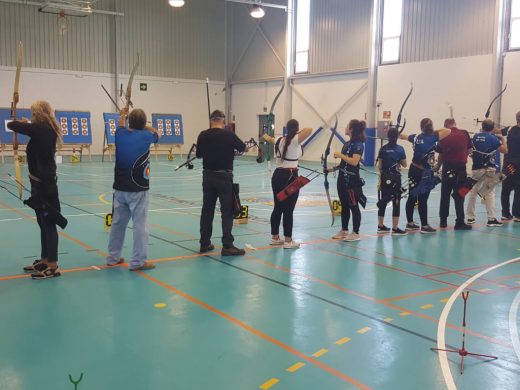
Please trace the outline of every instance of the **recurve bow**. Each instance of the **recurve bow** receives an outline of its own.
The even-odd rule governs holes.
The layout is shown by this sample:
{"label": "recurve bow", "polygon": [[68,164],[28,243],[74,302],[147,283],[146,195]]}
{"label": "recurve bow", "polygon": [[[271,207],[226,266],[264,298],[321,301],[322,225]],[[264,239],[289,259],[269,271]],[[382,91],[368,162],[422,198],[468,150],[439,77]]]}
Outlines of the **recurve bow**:
{"label": "recurve bow", "polygon": [[[398,130],[400,135],[403,132],[406,126],[406,118],[403,125],[401,126],[402,113],[413,91],[413,83],[412,83],[408,94],[403,102],[397,117],[396,127]],[[400,126],[402,128],[399,130]]]}
{"label": "recurve bow", "polygon": [[331,226],[333,226],[335,221],[335,217],[329,189],[330,185],[328,180],[327,161],[328,157],[330,153],[330,147],[333,139],[336,134],[337,125],[338,121],[337,115],[333,129],[331,129],[331,134],[324,152],[321,159],[322,165],[324,172],[324,185],[327,198],[330,211],[331,211],[332,221]]}
{"label": "recurve bow", "polygon": [[[17,105],[19,101],[19,85],[20,81],[21,69],[23,61],[23,46],[22,42],[19,42],[18,49],[16,64],[16,70],[12,103],[11,104],[11,118],[13,121],[17,119]],[[19,198],[22,199],[23,189],[22,181],[21,168],[20,163],[18,155],[18,151],[19,143],[18,145],[17,133],[13,131],[13,156],[15,171],[16,180],[18,184],[18,190]]]}

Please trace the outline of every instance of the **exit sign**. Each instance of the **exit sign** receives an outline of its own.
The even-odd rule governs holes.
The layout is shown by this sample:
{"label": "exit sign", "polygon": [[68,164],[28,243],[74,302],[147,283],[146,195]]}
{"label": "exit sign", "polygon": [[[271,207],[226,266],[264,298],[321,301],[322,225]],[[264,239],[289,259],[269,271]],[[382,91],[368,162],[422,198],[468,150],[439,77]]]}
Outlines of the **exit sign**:
{"label": "exit sign", "polygon": [[147,83],[140,83],[140,91],[147,91]]}

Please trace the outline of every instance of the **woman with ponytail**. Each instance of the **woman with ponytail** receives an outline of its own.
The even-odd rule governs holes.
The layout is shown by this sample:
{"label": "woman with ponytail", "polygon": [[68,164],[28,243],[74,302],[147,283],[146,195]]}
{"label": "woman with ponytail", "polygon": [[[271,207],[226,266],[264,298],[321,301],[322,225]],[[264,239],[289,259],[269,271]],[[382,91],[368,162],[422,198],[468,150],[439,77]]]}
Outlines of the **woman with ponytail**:
{"label": "woman with ponytail", "polygon": [[31,188],[31,198],[24,202],[35,209],[37,221],[40,228],[41,248],[41,258],[31,265],[24,267],[24,271],[31,272],[32,279],[45,279],[60,276],[58,268],[58,236],[56,224],[63,227],[67,224],[61,213],[57,184],[55,156],[56,150],[56,145],[62,143],[61,131],[52,109],[47,101],[37,101],[31,105],[32,118],[30,124],[25,119],[8,123],[7,127],[16,132],[30,137],[26,150]]}
{"label": "woman with ponytail", "polygon": [[407,164],[405,151],[403,147],[397,144],[399,133],[397,128],[390,128],[387,134],[388,143],[379,150],[377,161],[380,172],[380,189],[379,187],[380,200],[378,203],[378,232],[383,233],[390,232],[390,229],[384,225],[384,217],[387,204],[391,202],[393,207],[392,214],[392,227],[391,231],[393,235],[406,235],[406,231],[401,230],[398,226],[400,214],[401,186],[401,167],[406,168]]}
{"label": "woman with ponytail", "polygon": [[[359,173],[361,160],[364,150],[365,134],[366,122],[354,119],[349,122],[345,132],[346,136],[350,136],[350,140],[344,144],[341,152],[334,152],[334,158],[340,158],[341,162],[338,166],[328,169],[328,172],[339,170],[337,185],[338,195],[342,204],[341,214],[342,230],[332,237],[335,239],[342,239],[346,241],[360,241],[359,231],[361,220],[361,212],[359,206],[360,202],[363,206],[366,199],[362,190],[364,182]],[[353,229],[351,234],[347,233],[351,214],[353,219]]]}
{"label": "woman with ponytail", "polygon": [[[299,191],[293,194],[283,201],[278,201],[276,195],[291,183],[298,177],[298,162],[303,154],[303,148],[301,144],[312,132],[312,128],[305,128],[299,131],[299,124],[297,120],[292,119],[287,122],[286,128],[287,130],[287,135],[276,139],[266,134],[263,137],[265,141],[275,145],[275,154],[278,167],[275,170],[272,177],[272,187],[274,198],[274,208],[270,218],[272,239],[271,240],[271,245],[282,245],[286,249],[295,249],[299,247],[299,243],[292,240],[293,218],[293,212],[299,196]],[[280,239],[279,228],[283,215],[283,223],[284,239]]]}

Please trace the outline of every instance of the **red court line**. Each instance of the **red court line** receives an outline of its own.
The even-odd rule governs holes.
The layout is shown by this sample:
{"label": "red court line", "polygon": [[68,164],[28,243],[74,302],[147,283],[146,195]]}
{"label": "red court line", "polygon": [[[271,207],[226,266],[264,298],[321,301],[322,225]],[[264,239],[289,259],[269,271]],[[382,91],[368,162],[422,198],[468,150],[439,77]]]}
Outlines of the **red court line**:
{"label": "red court line", "polygon": [[456,289],[453,287],[444,287],[446,288],[442,288],[433,290],[429,290],[420,292],[412,293],[394,297],[386,298],[380,301],[383,302],[392,302],[405,299],[422,296],[448,291],[452,291]]}
{"label": "red court line", "polygon": [[347,375],[322,362],[307,355],[302,352],[263,332],[224,312],[184,292],[141,271],[136,271],[136,273],[158,285],[174,293],[199,306],[223,318],[256,336],[271,343],[296,356],[337,377],[361,389],[368,390],[371,388],[370,387]]}
{"label": "red court line", "polygon": [[[456,270],[447,271],[433,274],[428,274],[423,276],[428,277],[439,276],[443,275],[455,273],[460,273],[466,271],[478,270],[486,268],[490,268],[488,267],[495,265],[493,264],[489,264],[487,265],[479,266],[467,268]],[[470,276],[468,275],[463,275],[466,276]]]}

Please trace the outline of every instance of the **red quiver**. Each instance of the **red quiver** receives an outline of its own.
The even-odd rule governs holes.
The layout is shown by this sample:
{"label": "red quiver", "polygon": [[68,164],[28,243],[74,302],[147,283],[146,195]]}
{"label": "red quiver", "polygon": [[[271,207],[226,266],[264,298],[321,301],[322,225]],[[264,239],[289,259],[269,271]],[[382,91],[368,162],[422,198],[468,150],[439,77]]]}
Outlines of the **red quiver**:
{"label": "red quiver", "polygon": [[276,197],[280,202],[284,201],[288,198],[294,194],[299,191],[299,189],[303,187],[309,183],[311,181],[306,177],[302,176],[298,176],[297,178],[277,194]]}

